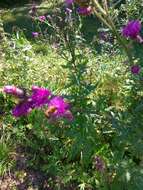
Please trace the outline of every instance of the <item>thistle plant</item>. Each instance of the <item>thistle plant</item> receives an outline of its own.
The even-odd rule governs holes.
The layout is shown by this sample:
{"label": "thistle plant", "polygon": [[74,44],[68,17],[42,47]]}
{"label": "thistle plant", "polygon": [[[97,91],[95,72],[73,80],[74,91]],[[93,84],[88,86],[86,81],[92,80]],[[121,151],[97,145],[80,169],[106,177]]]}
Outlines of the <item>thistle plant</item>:
{"label": "thistle plant", "polygon": [[[140,60],[140,56],[139,53],[136,53],[135,49],[138,49],[140,45],[138,45],[143,43],[143,39],[141,35],[141,30],[142,26],[141,25],[141,21],[137,19],[138,20],[132,20],[128,22],[126,26],[119,30],[117,26],[116,25],[116,13],[114,13],[116,9],[114,8],[121,2],[118,2],[118,1],[114,3],[113,1],[108,2],[107,0],[100,1],[96,0],[88,0],[84,1],[80,0],[76,0],[69,3],[76,3],[79,7],[77,11],[79,14],[84,15],[95,14],[101,22],[102,23],[112,32],[121,48],[126,55],[127,56],[129,65],[130,65],[131,71],[134,74],[138,74],[140,69],[139,63],[140,64],[141,64]],[[138,68],[139,69],[135,69],[133,68]],[[132,43],[135,42],[137,43]]]}
{"label": "thistle plant", "polygon": [[[127,45],[122,38],[115,24],[113,19],[111,18],[114,18],[114,15],[112,15],[110,10],[112,7],[110,9],[109,4],[107,1],[108,0],[103,0],[102,3],[99,3],[99,1],[95,0],[92,1],[93,5],[93,11],[95,14],[99,19],[102,22],[107,26],[116,38],[118,42],[124,50],[127,56],[130,63],[133,64],[133,60],[132,55],[131,55]],[[114,9],[114,5],[113,3],[113,7]]]}
{"label": "thistle plant", "polygon": [[[135,182],[137,175],[133,172],[140,171],[136,169],[142,165],[142,124],[139,123],[143,120],[141,111],[143,106],[137,106],[142,97],[137,94],[138,86],[131,83],[135,82],[126,76],[119,77],[122,73],[121,68],[116,62],[123,62],[125,59],[120,59],[114,53],[111,61],[110,57],[97,54],[96,58],[92,57],[93,49],[86,44],[82,32],[84,17],[92,15],[96,15],[103,25],[107,27],[112,32],[121,48],[128,58],[128,62],[132,73],[136,79],[141,72],[140,60],[136,60],[136,56],[133,51],[133,45],[142,46],[142,28],[140,19],[129,20],[119,31],[115,13],[115,9],[119,1],[114,1],[100,0],[66,0],[64,6],[60,9],[55,9],[54,13],[50,15],[36,15],[36,7],[32,7],[32,18],[37,24],[37,30],[32,33],[35,42],[40,40],[46,44],[47,40],[51,44],[53,48],[65,61],[62,68],[65,72],[64,84],[58,94],[49,88],[32,85],[31,89],[26,89],[13,85],[6,85],[2,91],[8,96],[12,96],[18,100],[13,103],[12,114],[15,118],[16,122],[16,126],[20,123],[18,118],[22,117],[28,122],[35,127],[29,126],[34,135],[38,134],[39,137],[37,141],[33,141],[39,149],[38,144],[40,142],[42,149],[42,154],[38,157],[42,157],[42,168],[45,173],[51,171],[57,176],[61,176],[65,179],[65,183],[73,181],[78,183],[79,188],[83,190],[88,189],[103,189],[107,190],[116,189],[131,189],[132,179],[135,175]],[[112,68],[107,72],[103,79],[100,75],[104,74],[104,70],[100,70],[99,66],[105,67],[105,58],[110,60],[106,62],[115,66],[113,67],[118,67],[116,73],[112,72]],[[119,109],[114,105],[113,101],[117,101],[123,94],[123,100],[121,107],[119,99]],[[49,148],[48,154],[43,151],[42,137],[44,140],[44,145]],[[45,26],[49,29],[43,32],[41,26]],[[35,160],[39,160],[36,153]],[[139,174],[142,178],[142,170]],[[102,32],[103,38],[107,39]],[[32,142],[28,139],[29,145]],[[124,69],[123,73],[128,73]],[[122,83],[124,85],[121,90]],[[51,34],[46,31],[51,31]],[[25,77],[24,81],[27,81]]]}

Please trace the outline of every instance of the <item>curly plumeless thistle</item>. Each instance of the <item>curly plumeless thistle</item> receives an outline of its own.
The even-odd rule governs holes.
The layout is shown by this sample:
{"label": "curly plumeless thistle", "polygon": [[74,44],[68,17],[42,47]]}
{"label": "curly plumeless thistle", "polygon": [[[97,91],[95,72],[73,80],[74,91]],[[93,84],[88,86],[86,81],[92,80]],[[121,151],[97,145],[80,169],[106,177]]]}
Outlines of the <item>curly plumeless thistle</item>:
{"label": "curly plumeless thistle", "polygon": [[[32,86],[31,92],[29,95],[25,95],[25,91],[13,85],[7,85],[2,89],[2,93],[3,92],[10,95],[16,96],[19,100],[19,102],[12,110],[12,112],[13,116],[17,117],[26,116],[34,109],[38,109],[44,107],[48,108],[47,109],[45,112],[45,114],[48,119],[52,119],[54,120],[64,118],[70,121],[74,120],[73,119],[73,116],[70,110],[70,106],[68,102],[65,101],[63,97],[59,96],[53,96],[50,90],[49,89],[37,86]],[[20,98],[24,96],[23,100],[20,99]]]}

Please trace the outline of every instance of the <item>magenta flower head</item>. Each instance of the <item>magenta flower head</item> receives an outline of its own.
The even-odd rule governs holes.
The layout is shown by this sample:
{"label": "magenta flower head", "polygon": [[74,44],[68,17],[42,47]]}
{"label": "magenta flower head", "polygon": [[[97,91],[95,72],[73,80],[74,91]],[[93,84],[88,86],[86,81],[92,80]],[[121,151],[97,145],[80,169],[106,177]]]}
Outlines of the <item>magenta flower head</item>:
{"label": "magenta flower head", "polygon": [[74,2],[74,0],[65,0],[66,7],[67,6],[72,5]]}
{"label": "magenta flower head", "polygon": [[16,106],[12,111],[12,113],[15,117],[19,117],[28,115],[33,109],[38,108],[42,106],[43,106],[49,102],[49,97],[51,94],[51,92],[47,89],[36,86],[33,86],[32,89],[32,95],[28,97],[24,98],[26,99],[24,100],[17,105]]}
{"label": "magenta flower head", "polygon": [[140,70],[141,69],[139,65],[133,65],[131,68],[131,70],[132,74],[137,75],[135,74],[139,74]]}
{"label": "magenta flower head", "polygon": [[26,100],[22,102],[21,102],[17,105],[16,106],[12,111],[13,116],[18,117],[29,115],[27,114],[30,113],[32,110],[31,106],[32,108],[32,102],[30,100]]}
{"label": "magenta flower head", "polygon": [[133,21],[129,21],[125,27],[123,27],[122,31],[122,35],[127,38],[136,39],[139,34],[141,30],[141,22],[138,20],[131,20]]}
{"label": "magenta flower head", "polygon": [[32,89],[32,94],[30,98],[32,102],[32,106],[33,108],[37,108],[42,106],[48,103],[49,102],[49,98],[51,95],[51,93],[48,89],[39,87],[37,86],[33,86]]}
{"label": "magenta flower head", "polygon": [[39,33],[37,32],[32,32],[32,36],[35,38],[39,37]]}
{"label": "magenta flower head", "polygon": [[[54,120],[54,118],[57,119],[62,117],[63,118],[67,118],[68,120],[72,120],[73,118],[73,117],[69,109],[70,107],[68,103],[66,102],[65,101],[61,96],[56,96],[54,97],[50,100],[48,104],[48,108],[47,112],[48,114],[48,109],[50,114],[48,115],[53,118]],[[51,109],[52,111],[51,113],[50,111]]]}
{"label": "magenta flower head", "polygon": [[6,86],[4,86],[3,91],[4,92],[7,94],[13,95],[19,97],[23,97],[25,94],[24,90],[21,89],[14,86],[8,85]]}
{"label": "magenta flower head", "polygon": [[46,20],[46,16],[39,16],[38,19],[39,17],[39,21],[44,22]]}
{"label": "magenta flower head", "polygon": [[79,7],[77,10],[78,14],[85,16],[90,15],[92,11],[92,10],[91,6],[87,7]]}

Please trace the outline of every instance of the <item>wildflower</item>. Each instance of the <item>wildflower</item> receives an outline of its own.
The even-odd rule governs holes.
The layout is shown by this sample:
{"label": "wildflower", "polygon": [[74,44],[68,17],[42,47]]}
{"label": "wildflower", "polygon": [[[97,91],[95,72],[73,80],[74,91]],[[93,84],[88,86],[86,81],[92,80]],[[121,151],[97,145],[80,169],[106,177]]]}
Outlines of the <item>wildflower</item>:
{"label": "wildflower", "polygon": [[139,65],[133,65],[131,68],[131,70],[132,74],[136,74],[134,75],[139,74],[141,67],[140,69]]}
{"label": "wildflower", "polygon": [[98,156],[96,156],[94,162],[95,160],[95,166],[96,170],[100,172],[104,172],[105,170],[105,164],[102,158]]}
{"label": "wildflower", "polygon": [[37,108],[42,106],[48,103],[49,101],[49,97],[51,94],[51,93],[48,89],[39,87],[37,86],[33,86],[32,89],[32,94],[30,98],[32,103],[32,108],[36,108],[37,106]]}
{"label": "wildflower", "polygon": [[136,38],[137,42],[142,43],[143,43],[143,39],[139,34]]}
{"label": "wildflower", "polygon": [[39,33],[37,32],[32,32],[32,36],[35,38],[37,38],[39,35]]}
{"label": "wildflower", "polygon": [[72,16],[72,9],[71,9],[67,7],[65,11],[66,15],[65,20],[66,23],[67,21],[68,25],[69,23],[72,28],[72,22],[73,24],[72,19],[73,21]]}
{"label": "wildflower", "polygon": [[87,6],[89,7],[79,7],[77,10],[77,12],[81,15],[86,15],[84,16],[89,15],[90,15],[92,11],[92,10],[91,6]]}
{"label": "wildflower", "polygon": [[31,106],[32,108],[32,102],[31,101],[27,99],[28,100],[24,100],[26,101],[21,102],[17,105],[16,106],[12,111],[13,116],[17,117],[26,116],[29,112],[33,111],[32,110]]}
{"label": "wildflower", "polygon": [[131,20],[133,21],[129,21],[126,26],[122,29],[122,35],[127,38],[136,39],[139,34],[141,30],[141,22],[138,20]]}
{"label": "wildflower", "polygon": [[33,4],[31,10],[30,9],[29,13],[33,18],[36,14],[37,10],[37,8],[35,4]]}
{"label": "wildflower", "polygon": [[8,85],[6,86],[4,86],[3,90],[6,94],[10,94],[18,97],[23,97],[25,93],[24,90],[21,89],[14,86]]}
{"label": "wildflower", "polygon": [[74,117],[73,119],[73,115],[70,110],[67,110],[64,115],[64,119],[65,118],[70,121],[73,121]]}
{"label": "wildflower", "polygon": [[53,97],[50,101],[48,105],[48,110],[52,109],[53,110],[50,114],[51,117],[53,118],[57,118],[64,117],[70,120],[71,120],[72,117],[70,112],[69,111],[69,107],[70,107],[68,103],[64,101],[64,100],[63,98],[59,96],[54,96],[56,97]]}
{"label": "wildflower", "polygon": [[72,10],[68,8],[66,8],[66,13],[71,14],[72,12]]}
{"label": "wildflower", "polygon": [[65,4],[68,6],[74,3],[74,0],[65,0]]}
{"label": "wildflower", "polygon": [[44,16],[40,16],[38,17],[41,22],[44,22],[46,19],[46,17]]}
{"label": "wildflower", "polygon": [[50,21],[52,21],[52,16],[51,15],[47,15],[47,19]]}
{"label": "wildflower", "polygon": [[49,97],[51,94],[51,92],[47,89],[36,86],[33,86],[32,89],[32,95],[28,97],[27,97],[21,102],[17,105],[16,106],[12,111],[12,113],[15,117],[19,117],[24,116],[31,112],[33,109],[38,108],[48,103],[49,101]]}

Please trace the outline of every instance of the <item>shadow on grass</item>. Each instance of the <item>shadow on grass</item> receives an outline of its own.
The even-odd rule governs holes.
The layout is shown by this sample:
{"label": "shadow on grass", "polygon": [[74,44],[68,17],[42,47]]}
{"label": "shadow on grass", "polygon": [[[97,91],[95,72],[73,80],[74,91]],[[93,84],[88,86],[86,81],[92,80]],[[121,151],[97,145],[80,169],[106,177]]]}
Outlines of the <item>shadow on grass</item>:
{"label": "shadow on grass", "polygon": [[11,0],[13,1],[9,0],[1,0],[0,4],[0,8],[10,8],[22,6],[29,3],[36,2],[37,4],[42,2],[42,0],[33,0],[35,1],[29,0]]}
{"label": "shadow on grass", "polygon": [[[31,10],[32,5],[27,5],[26,7],[22,7],[16,8],[9,10],[5,11],[2,16],[4,31],[9,34],[12,34],[15,27],[16,27],[24,31],[24,33],[27,38],[31,38],[31,34],[33,30],[34,32],[36,28],[36,26],[33,22],[29,14],[30,8]],[[46,12],[47,8],[45,7],[42,7],[38,8],[38,11],[44,13],[42,12]]]}

